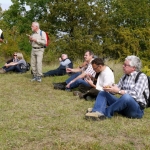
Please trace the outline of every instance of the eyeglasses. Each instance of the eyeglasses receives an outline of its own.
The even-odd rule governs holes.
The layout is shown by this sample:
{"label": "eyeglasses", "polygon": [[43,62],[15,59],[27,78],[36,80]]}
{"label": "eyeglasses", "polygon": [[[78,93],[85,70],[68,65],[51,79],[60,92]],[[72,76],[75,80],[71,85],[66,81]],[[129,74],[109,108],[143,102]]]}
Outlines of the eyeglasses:
{"label": "eyeglasses", "polygon": [[96,69],[100,66],[95,67],[97,68],[93,68],[93,70],[98,70]]}
{"label": "eyeglasses", "polygon": [[13,55],[16,56],[18,55]]}
{"label": "eyeglasses", "polygon": [[125,64],[123,64],[124,67],[128,67],[126,66],[130,67],[132,66]]}

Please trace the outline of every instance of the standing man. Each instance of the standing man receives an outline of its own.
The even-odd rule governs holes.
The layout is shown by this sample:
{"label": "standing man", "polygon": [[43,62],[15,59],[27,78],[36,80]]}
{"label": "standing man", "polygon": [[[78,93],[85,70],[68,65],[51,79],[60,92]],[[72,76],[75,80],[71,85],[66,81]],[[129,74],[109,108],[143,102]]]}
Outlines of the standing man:
{"label": "standing man", "polygon": [[0,29],[0,42],[2,43],[4,39],[3,31]]}
{"label": "standing man", "polygon": [[36,81],[41,82],[42,79],[41,78],[43,74],[42,73],[42,62],[44,50],[44,46],[45,46],[47,41],[46,40],[46,34],[45,32],[40,30],[39,25],[39,23],[37,22],[33,22],[31,28],[33,32],[33,33],[29,38],[32,46],[31,57],[31,67],[33,74],[33,79],[32,77],[31,81]]}
{"label": "standing man", "polygon": [[[109,88],[107,87],[104,88],[104,91],[101,91],[98,95],[96,99],[96,101],[93,108],[91,110],[89,107],[88,112],[85,116],[88,120],[88,118],[97,119],[102,119],[109,118],[113,117],[114,113],[117,112],[120,114],[129,118],[141,118],[144,114],[144,109],[147,104],[143,93],[144,91],[147,98],[149,96],[148,81],[147,76],[143,73],[140,74],[138,79],[135,84],[135,80],[137,75],[140,71],[142,66],[141,61],[137,56],[132,55],[127,57],[126,56],[123,66],[123,70],[125,75],[121,78],[118,84],[119,85],[110,86]],[[113,94],[119,94],[122,96],[118,98],[114,96]]]}

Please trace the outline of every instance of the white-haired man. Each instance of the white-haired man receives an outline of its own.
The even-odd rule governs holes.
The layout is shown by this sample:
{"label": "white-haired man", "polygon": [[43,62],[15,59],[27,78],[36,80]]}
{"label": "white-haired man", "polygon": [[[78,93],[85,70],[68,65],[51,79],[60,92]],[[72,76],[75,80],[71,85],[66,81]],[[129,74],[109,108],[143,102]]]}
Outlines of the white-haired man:
{"label": "white-haired man", "polygon": [[40,30],[39,23],[37,22],[33,22],[31,28],[33,33],[29,38],[32,46],[31,57],[31,67],[33,75],[33,77],[31,81],[36,81],[41,82],[42,79],[41,78],[43,74],[42,73],[42,64],[44,49],[47,41],[46,40],[46,34],[45,32]]}
{"label": "white-haired man", "polygon": [[[141,61],[137,56],[132,55],[127,57],[126,56],[123,66],[124,75],[123,76],[120,80],[118,84],[113,86],[103,88],[104,90],[99,93],[96,99],[96,101],[93,108],[89,108],[88,111],[85,116],[88,120],[88,118],[97,119],[111,118],[114,114],[116,112],[130,118],[141,118],[144,114],[144,108],[145,108],[147,104],[146,99],[149,95],[148,82],[147,76],[143,73],[140,73],[141,67],[142,66]],[[119,97],[114,96],[114,94],[119,94],[122,96],[118,98]],[[136,82],[136,78],[139,74],[138,80]]]}

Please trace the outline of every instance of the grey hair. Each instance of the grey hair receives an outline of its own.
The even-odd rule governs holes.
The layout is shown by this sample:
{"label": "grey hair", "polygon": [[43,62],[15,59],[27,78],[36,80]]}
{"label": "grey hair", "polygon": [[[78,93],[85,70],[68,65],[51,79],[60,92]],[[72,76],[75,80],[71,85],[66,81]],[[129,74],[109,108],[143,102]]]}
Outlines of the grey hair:
{"label": "grey hair", "polygon": [[128,56],[124,59],[128,61],[129,61],[129,65],[132,67],[135,67],[135,69],[137,72],[141,71],[142,66],[142,62],[141,62],[140,58],[134,55],[130,55],[132,56]]}
{"label": "grey hair", "polygon": [[33,24],[39,28],[40,27],[38,22],[33,22]]}
{"label": "grey hair", "polygon": [[64,55],[67,57],[69,56],[66,54],[61,54]]}

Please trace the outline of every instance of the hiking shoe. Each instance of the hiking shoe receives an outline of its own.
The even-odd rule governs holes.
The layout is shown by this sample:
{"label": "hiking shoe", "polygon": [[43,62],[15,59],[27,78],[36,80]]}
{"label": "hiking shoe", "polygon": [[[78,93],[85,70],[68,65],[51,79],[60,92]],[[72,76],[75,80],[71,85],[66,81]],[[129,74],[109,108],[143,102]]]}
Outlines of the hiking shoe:
{"label": "hiking shoe", "polygon": [[41,77],[37,77],[37,82],[41,82],[42,80],[42,78]]}
{"label": "hiking shoe", "polygon": [[96,111],[97,112],[89,112],[85,114],[85,118],[87,119],[98,120],[102,120],[106,119],[106,116],[105,115],[101,113]]}
{"label": "hiking shoe", "polygon": [[46,77],[46,75],[47,74],[43,73],[42,77]]}
{"label": "hiking shoe", "polygon": [[65,90],[66,88],[67,87],[61,84],[52,84],[54,85],[54,89]]}
{"label": "hiking shoe", "polygon": [[89,96],[86,96],[85,99],[86,100],[88,101],[93,100],[93,97]]}
{"label": "hiking shoe", "polygon": [[79,98],[82,99],[84,98],[84,94],[80,92],[79,94]]}
{"label": "hiking shoe", "polygon": [[7,72],[2,68],[1,67],[0,72],[2,74]]}
{"label": "hiking shoe", "polygon": [[93,108],[88,108],[86,113],[91,113]]}
{"label": "hiking shoe", "polygon": [[76,96],[80,96],[78,95],[82,92],[78,91],[73,91],[73,95]]}
{"label": "hiking shoe", "polygon": [[61,85],[66,86],[67,85],[66,82],[60,82],[56,83],[51,83],[55,86],[56,85]]}
{"label": "hiking shoe", "polygon": [[37,77],[33,77],[31,80],[31,82],[36,81],[37,81]]}
{"label": "hiking shoe", "polygon": [[65,91],[70,92],[71,92],[71,89],[67,88],[66,87]]}

